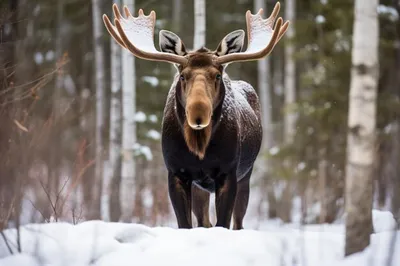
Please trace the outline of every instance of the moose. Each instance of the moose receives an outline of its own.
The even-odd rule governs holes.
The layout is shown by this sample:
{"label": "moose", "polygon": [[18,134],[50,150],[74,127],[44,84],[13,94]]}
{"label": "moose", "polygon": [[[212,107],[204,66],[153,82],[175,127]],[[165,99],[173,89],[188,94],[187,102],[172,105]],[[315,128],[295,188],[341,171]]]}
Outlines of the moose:
{"label": "moose", "polygon": [[177,70],[166,100],[162,121],[162,136],[161,143],[164,162],[168,172],[168,191],[179,228],[192,228],[192,209],[199,227],[211,227],[209,216],[210,193],[215,193],[215,204],[217,221],[215,226],[230,229],[232,217],[234,230],[243,229],[243,220],[248,206],[250,187],[250,179],[256,159],[259,153],[262,140],[262,130],[259,98],[255,89],[247,82],[240,80],[231,80],[225,70],[229,63],[262,59],[269,54],[285,33],[289,25],[289,21],[283,22],[282,17],[276,18],[281,7],[278,1],[268,19],[262,19],[263,9],[254,14],[247,10],[246,17],[248,44],[246,51],[243,51],[245,30],[236,30],[226,35],[214,51],[204,47],[191,51],[187,50],[182,40],[173,32],[166,30],[159,31],[159,52],[154,45],[154,30],[156,19],[156,13],[152,11],[146,16],[140,8],[137,18],[132,15],[128,8],[124,6],[125,17],[122,16],[116,4],[113,5],[114,25],[104,13],[103,21],[109,33],[119,45],[137,57],[146,60],[172,63]]}

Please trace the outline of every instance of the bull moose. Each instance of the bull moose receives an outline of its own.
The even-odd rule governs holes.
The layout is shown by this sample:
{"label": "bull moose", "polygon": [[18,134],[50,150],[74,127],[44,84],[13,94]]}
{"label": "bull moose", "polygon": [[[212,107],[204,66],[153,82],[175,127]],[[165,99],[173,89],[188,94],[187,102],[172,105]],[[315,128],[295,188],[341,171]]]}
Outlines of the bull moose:
{"label": "bull moose", "polygon": [[225,70],[229,63],[262,59],[269,54],[285,33],[289,25],[289,21],[283,22],[281,16],[276,20],[281,5],[277,2],[269,18],[262,19],[262,8],[254,16],[250,11],[246,12],[248,40],[246,51],[242,51],[245,34],[244,30],[236,30],[226,35],[214,51],[204,47],[194,51],[188,51],[183,42],[175,33],[165,30],[159,31],[159,52],[154,45],[154,28],[157,14],[152,10],[148,16],[140,9],[137,17],[132,16],[128,8],[124,6],[125,18],[121,14],[116,4],[113,5],[114,25],[105,14],[103,20],[108,31],[117,43],[139,58],[152,61],[161,61],[174,64],[177,70],[167,97],[162,122],[162,149],[164,161],[168,172],[168,186],[169,196],[173,206],[179,228],[192,228],[191,211],[196,216],[199,227],[211,227],[209,216],[209,205],[210,193],[215,193],[215,201],[217,220],[215,226],[230,228],[233,214],[233,229],[243,229],[243,220],[248,204],[250,188],[249,184],[255,160],[259,153],[262,140],[262,129],[259,99],[255,90],[249,83],[241,80],[231,80]]}

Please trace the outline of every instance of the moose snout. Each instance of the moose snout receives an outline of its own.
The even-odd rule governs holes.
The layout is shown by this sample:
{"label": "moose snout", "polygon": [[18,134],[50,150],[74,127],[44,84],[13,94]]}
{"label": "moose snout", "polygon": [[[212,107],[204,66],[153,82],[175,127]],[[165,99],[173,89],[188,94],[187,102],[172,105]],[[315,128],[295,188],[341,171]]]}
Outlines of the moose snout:
{"label": "moose snout", "polygon": [[211,112],[212,108],[210,103],[205,102],[201,101],[202,102],[195,102],[187,105],[186,112],[187,116],[187,120],[190,127],[195,130],[200,130],[208,126],[211,120]]}

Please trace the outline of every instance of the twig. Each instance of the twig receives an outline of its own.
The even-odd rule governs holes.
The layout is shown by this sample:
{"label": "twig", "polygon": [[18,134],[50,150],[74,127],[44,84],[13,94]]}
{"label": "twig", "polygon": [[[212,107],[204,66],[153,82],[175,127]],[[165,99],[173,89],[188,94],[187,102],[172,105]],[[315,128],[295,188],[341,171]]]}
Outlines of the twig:
{"label": "twig", "polygon": [[5,235],[3,231],[1,231],[1,234],[8,249],[10,253],[11,254],[13,255],[14,254],[8,242],[8,240]]}
{"label": "twig", "polygon": [[44,186],[42,181],[40,181],[40,183],[48,199],[53,210],[54,215],[57,223],[58,220],[56,206],[54,206],[53,201],[52,203],[51,197],[49,193]]}
{"label": "twig", "polygon": [[32,206],[41,214],[45,221],[47,221],[46,217],[45,216],[41,211],[41,210],[37,208],[35,204],[33,203],[31,199],[28,199]]}

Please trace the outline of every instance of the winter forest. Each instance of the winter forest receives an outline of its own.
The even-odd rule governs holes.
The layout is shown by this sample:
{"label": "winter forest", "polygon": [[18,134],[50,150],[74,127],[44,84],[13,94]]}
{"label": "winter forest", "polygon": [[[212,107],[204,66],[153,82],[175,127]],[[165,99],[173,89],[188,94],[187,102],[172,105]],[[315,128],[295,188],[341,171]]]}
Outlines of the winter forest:
{"label": "winter forest", "polygon": [[[251,84],[258,96],[262,129],[262,142],[251,174],[249,200],[241,231],[215,227],[218,222],[218,193],[212,193],[206,207],[213,228],[198,228],[201,222],[190,212],[193,230],[179,228],[169,192],[171,188],[163,150],[163,122],[167,99],[179,69],[170,63],[139,58],[119,44],[108,31],[103,20],[104,13],[114,25],[113,3],[122,12],[124,4],[136,18],[141,8],[146,16],[155,10],[154,47],[160,52],[161,30],[168,30],[178,35],[189,52],[205,46],[213,52],[228,33],[242,29],[245,33],[243,52],[248,46],[246,11],[256,14],[261,7],[263,19],[269,18],[277,0],[0,0],[0,266],[17,265],[205,265],[360,265],[389,266],[400,265],[400,119],[400,0],[280,0],[279,18],[290,22],[286,32],[268,55],[260,59],[229,64],[224,70],[231,80],[241,80]],[[179,160],[186,160],[183,150]]]}

